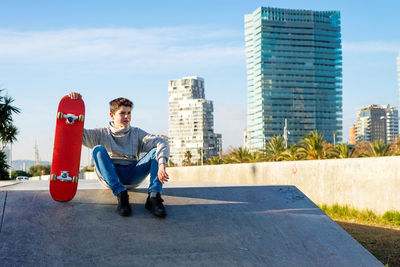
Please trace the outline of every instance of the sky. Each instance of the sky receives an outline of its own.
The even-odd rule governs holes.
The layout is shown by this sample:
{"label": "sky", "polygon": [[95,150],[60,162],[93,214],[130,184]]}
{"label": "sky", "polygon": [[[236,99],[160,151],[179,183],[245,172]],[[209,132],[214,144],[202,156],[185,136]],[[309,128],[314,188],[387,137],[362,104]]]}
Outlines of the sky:
{"label": "sky", "polygon": [[[400,36],[398,15],[400,1],[391,0],[377,1],[341,1],[281,0],[277,1],[239,0],[168,1],[88,0],[83,1],[39,0],[0,0],[0,88],[7,94],[15,99],[14,105],[21,109],[21,113],[13,117],[19,130],[18,141],[12,145],[12,160],[31,160],[35,159],[34,146],[37,141],[41,160],[51,161],[56,119],[57,106],[60,99],[70,91],[81,92],[86,106],[85,128],[105,127],[110,119],[108,101],[121,96],[129,98],[134,102],[132,125],[139,127],[150,133],[168,135],[168,80],[197,75],[204,78],[206,99],[214,101],[214,132],[222,134],[223,148],[243,146],[243,131],[246,126],[246,67],[244,33],[244,15],[252,13],[260,6],[300,9],[325,10],[337,10],[341,12],[343,67],[343,139],[348,142],[350,126],[355,123],[357,108],[371,104],[398,106],[398,80],[396,62],[400,47]],[[89,163],[89,151],[85,148],[82,152],[81,166]]]}

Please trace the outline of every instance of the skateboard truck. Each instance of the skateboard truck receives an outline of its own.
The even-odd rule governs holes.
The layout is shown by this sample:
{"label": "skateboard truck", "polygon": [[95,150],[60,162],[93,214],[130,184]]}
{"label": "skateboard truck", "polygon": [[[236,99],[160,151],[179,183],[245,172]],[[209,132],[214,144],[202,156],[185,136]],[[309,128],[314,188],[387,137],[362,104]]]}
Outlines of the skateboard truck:
{"label": "skateboard truck", "polygon": [[57,117],[59,119],[65,118],[67,124],[74,124],[75,120],[77,120],[77,119],[81,122],[85,121],[84,120],[84,115],[81,115],[77,116],[73,114],[63,114],[62,112],[58,112]]}
{"label": "skateboard truck", "polygon": [[54,175],[56,174],[52,174],[50,178],[51,178],[52,181],[59,180],[63,182],[72,181],[74,183],[76,183],[78,179],[77,176],[70,177],[68,171],[61,171],[61,175],[59,176]]}

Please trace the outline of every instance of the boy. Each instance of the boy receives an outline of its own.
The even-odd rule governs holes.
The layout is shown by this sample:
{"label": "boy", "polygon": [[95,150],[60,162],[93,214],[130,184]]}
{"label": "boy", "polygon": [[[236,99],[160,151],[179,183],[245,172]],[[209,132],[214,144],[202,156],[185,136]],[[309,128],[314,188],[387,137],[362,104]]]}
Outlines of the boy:
{"label": "boy", "polygon": [[[169,177],[166,171],[166,165],[169,155],[169,147],[168,142],[159,137],[149,134],[139,128],[130,126],[131,114],[133,103],[129,100],[125,98],[118,98],[110,101],[110,116],[112,120],[109,124],[107,128],[91,129],[84,129],[83,138],[83,145],[93,149],[92,154],[96,172],[101,182],[105,183],[112,191],[118,200],[117,211],[122,216],[129,216],[131,213],[131,208],[129,202],[129,197],[125,185],[138,186],[150,173],[150,184],[148,190],[148,195],[145,206],[149,210],[157,217],[166,217],[166,212],[161,194],[163,184],[168,181]],[[72,99],[77,99],[83,97],[78,93],[72,92],[67,95]],[[137,158],[141,152],[148,152],[145,156],[140,159]]]}

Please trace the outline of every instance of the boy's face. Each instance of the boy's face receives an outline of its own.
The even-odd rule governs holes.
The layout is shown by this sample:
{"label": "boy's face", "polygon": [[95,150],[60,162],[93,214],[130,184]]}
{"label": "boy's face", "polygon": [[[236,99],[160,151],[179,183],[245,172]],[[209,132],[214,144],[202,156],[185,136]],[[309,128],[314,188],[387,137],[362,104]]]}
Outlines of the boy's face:
{"label": "boy's face", "polygon": [[131,117],[131,107],[126,106],[122,106],[114,113],[110,113],[110,115],[114,122],[114,126],[117,128],[124,128],[129,126],[130,125]]}

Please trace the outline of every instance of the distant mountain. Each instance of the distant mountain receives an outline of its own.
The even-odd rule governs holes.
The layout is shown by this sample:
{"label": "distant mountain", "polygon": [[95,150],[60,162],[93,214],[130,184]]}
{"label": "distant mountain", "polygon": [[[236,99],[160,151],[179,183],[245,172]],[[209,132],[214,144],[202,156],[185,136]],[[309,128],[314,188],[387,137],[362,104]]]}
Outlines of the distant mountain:
{"label": "distant mountain", "polygon": [[[34,166],[35,165],[35,161],[31,160],[16,160],[12,161],[12,170],[22,170],[28,172],[30,167]],[[52,163],[47,161],[42,161],[41,164],[44,165],[49,165]]]}

